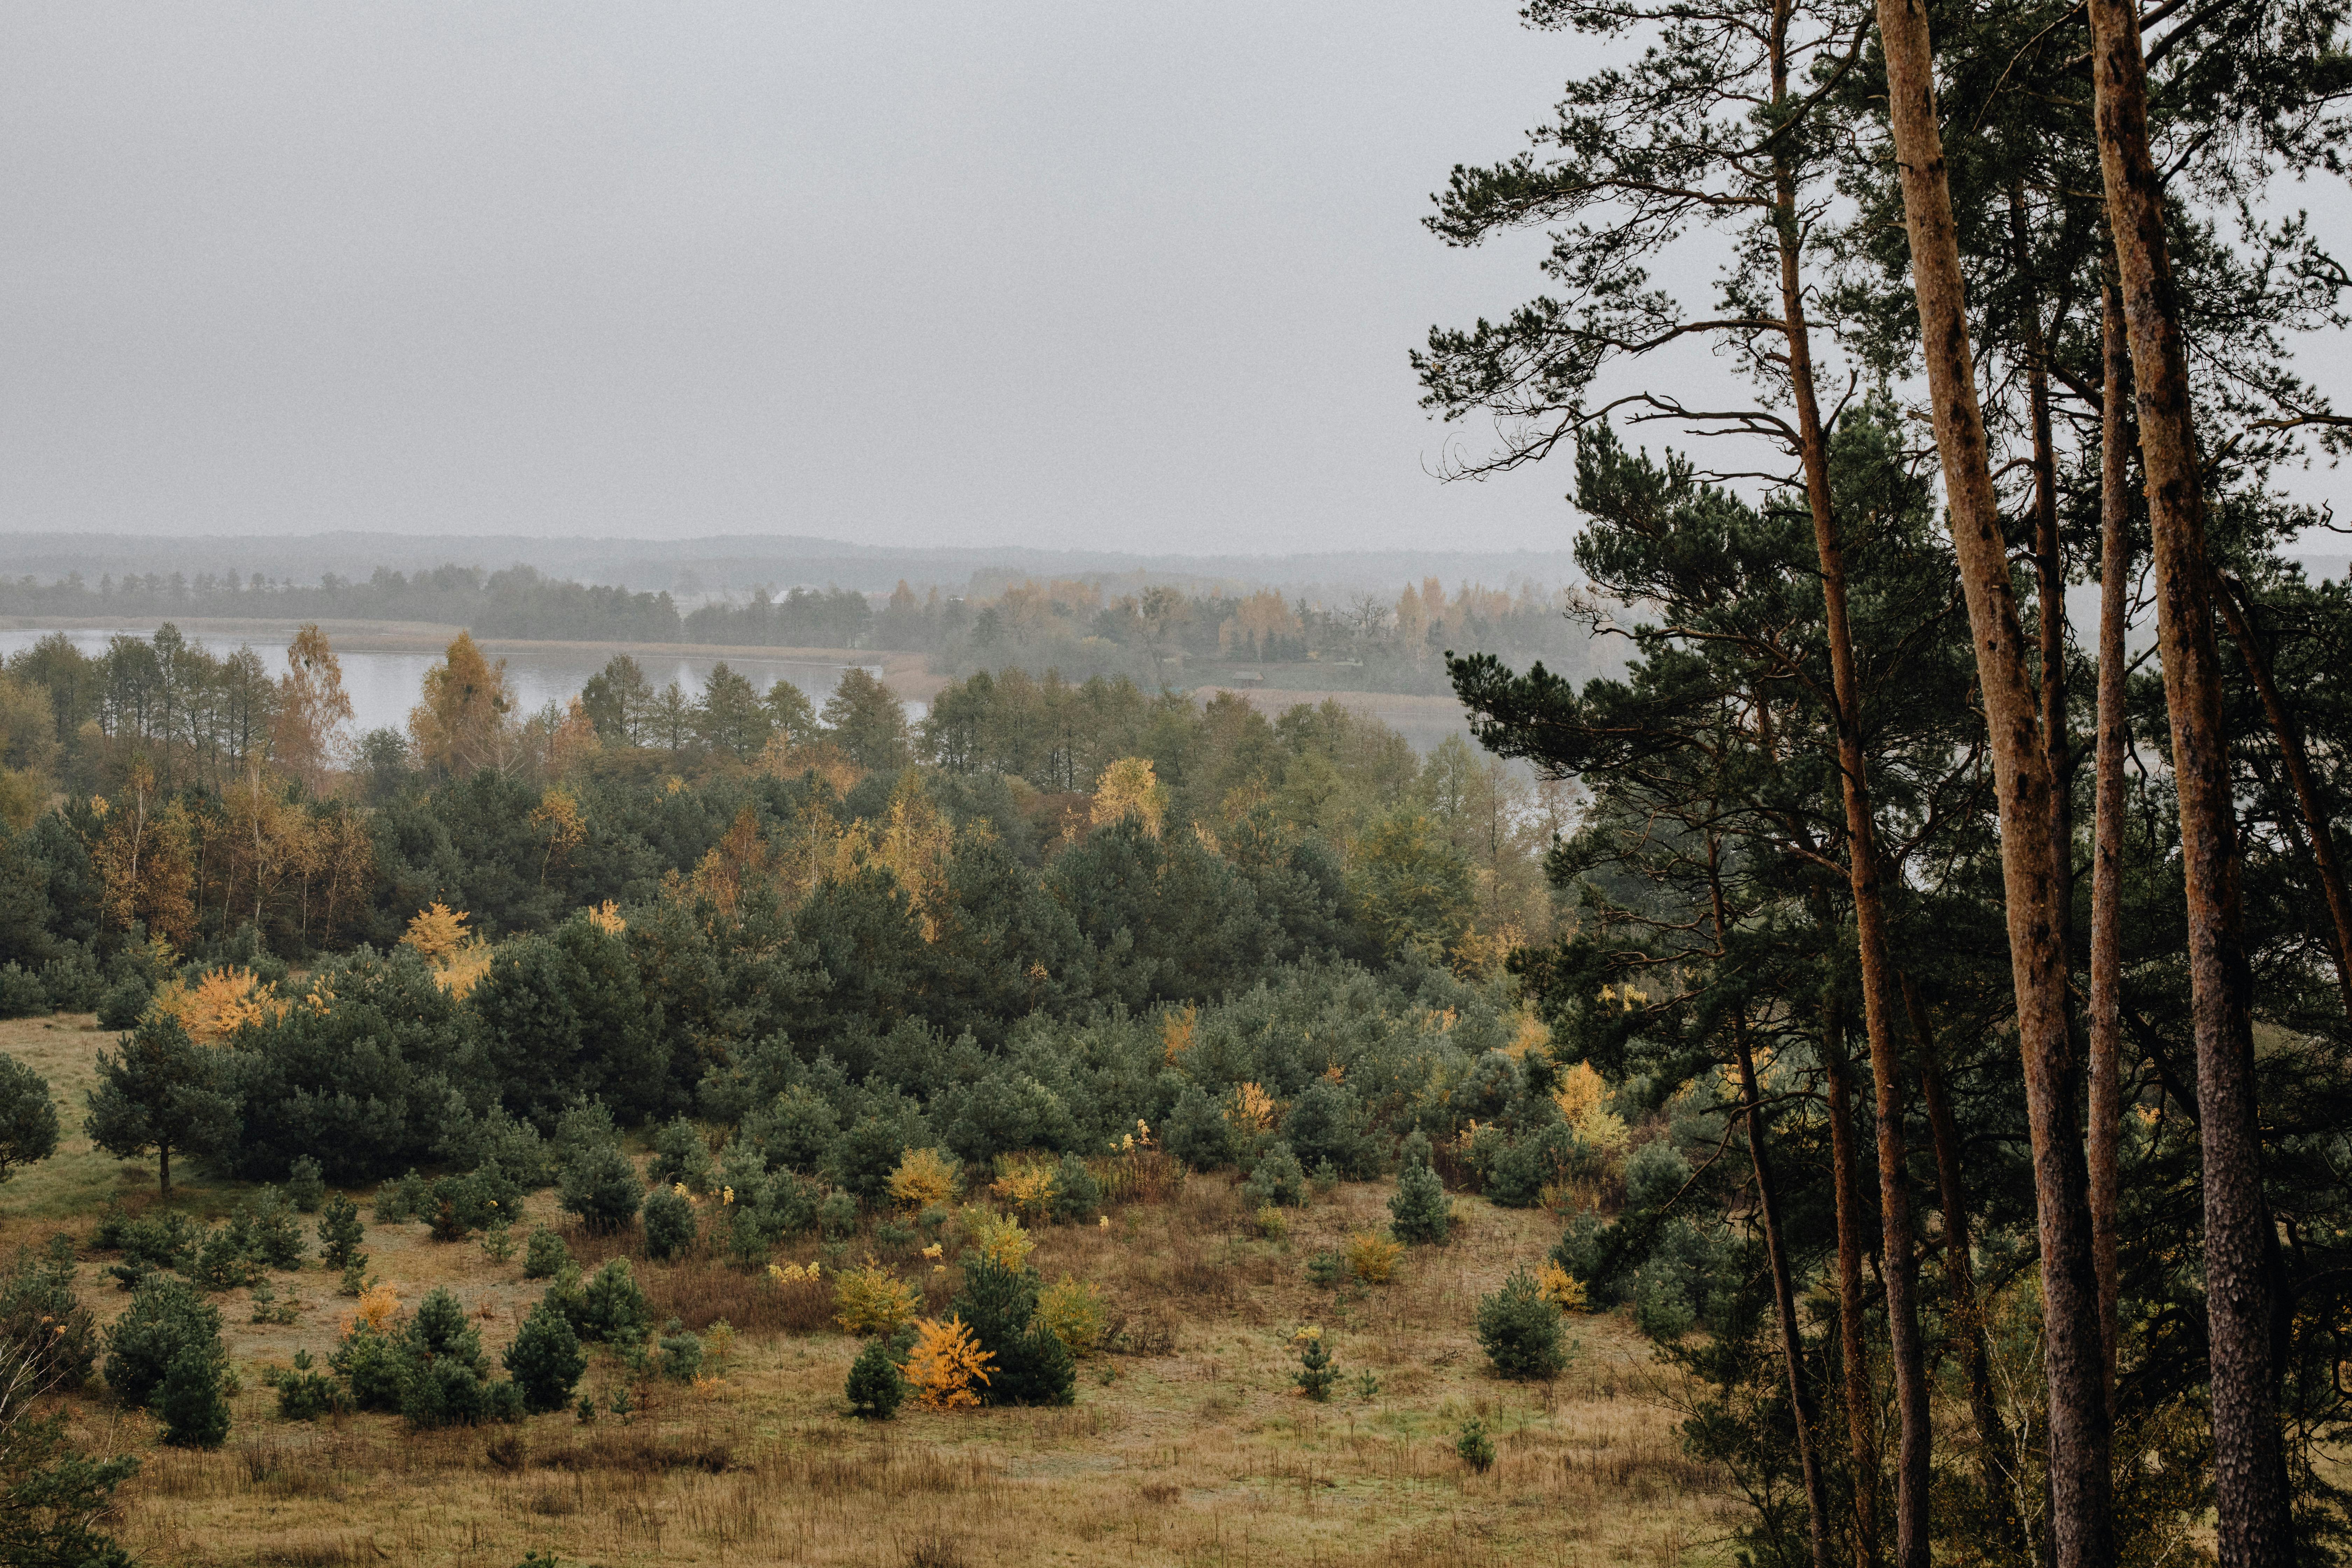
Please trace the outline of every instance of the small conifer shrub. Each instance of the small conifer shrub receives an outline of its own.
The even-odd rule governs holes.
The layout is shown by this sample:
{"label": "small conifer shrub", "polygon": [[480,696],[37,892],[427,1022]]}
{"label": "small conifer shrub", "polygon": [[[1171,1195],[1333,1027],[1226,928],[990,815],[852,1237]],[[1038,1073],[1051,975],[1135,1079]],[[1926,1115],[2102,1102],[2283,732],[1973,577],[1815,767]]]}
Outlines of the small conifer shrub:
{"label": "small conifer shrub", "polygon": [[1332,1388],[1339,1380],[1341,1373],[1336,1366],[1320,1328],[1311,1325],[1300,1330],[1295,1339],[1299,1350],[1301,1365],[1292,1379],[1307,1397],[1319,1403],[1328,1401]]}
{"label": "small conifer shrub", "polygon": [[1390,1200],[1392,1236],[1410,1244],[1443,1245],[1449,1236],[1451,1216],[1442,1182],[1427,1162],[1409,1162],[1400,1174],[1396,1192]]}
{"label": "small conifer shrub", "polygon": [[544,1225],[534,1227],[526,1243],[523,1274],[527,1279],[553,1279],[571,1260],[568,1248],[561,1235]]}
{"label": "small conifer shrub", "polygon": [[1543,1295],[1535,1277],[1523,1268],[1515,1269],[1496,1292],[1481,1298],[1476,1315],[1476,1335],[1497,1375],[1517,1381],[1549,1380],[1566,1366],[1568,1352],[1561,1329],[1559,1307]]}
{"label": "small conifer shrub", "polygon": [[894,1358],[888,1342],[879,1339],[867,1342],[854,1363],[846,1379],[845,1394],[853,1414],[864,1419],[887,1421],[894,1418],[908,1392],[908,1379]]}
{"label": "small conifer shrub", "polygon": [[1474,1416],[1465,1421],[1458,1429],[1454,1447],[1457,1455],[1475,1473],[1485,1474],[1495,1463],[1496,1452],[1485,1421]]}

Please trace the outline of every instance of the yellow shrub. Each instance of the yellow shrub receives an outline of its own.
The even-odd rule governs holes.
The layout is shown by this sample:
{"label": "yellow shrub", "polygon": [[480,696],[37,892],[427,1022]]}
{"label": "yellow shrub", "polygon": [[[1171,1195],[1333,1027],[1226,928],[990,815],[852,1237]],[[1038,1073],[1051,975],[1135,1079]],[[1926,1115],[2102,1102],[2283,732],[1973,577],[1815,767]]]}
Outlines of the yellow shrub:
{"label": "yellow shrub", "polygon": [[1402,1244],[1381,1232],[1367,1230],[1351,1235],[1345,1248],[1346,1260],[1352,1274],[1358,1279],[1375,1283],[1389,1281],[1397,1261],[1404,1250]]}
{"label": "yellow shrub", "polygon": [[399,1299],[394,1288],[387,1284],[375,1284],[361,1294],[355,1310],[346,1316],[341,1326],[347,1335],[355,1325],[362,1324],[379,1333],[385,1331],[399,1314]]}
{"label": "yellow shrub", "polygon": [[1048,1215],[1058,1186],[1055,1168],[1039,1163],[1024,1163],[1010,1166],[991,1187],[992,1193],[1019,1214],[1034,1221]]}
{"label": "yellow shrub", "polygon": [[1013,1215],[999,1215],[977,1207],[965,1210],[963,1220],[967,1242],[973,1251],[1013,1270],[1022,1268],[1034,1245],[1034,1238]]}
{"label": "yellow shrub", "polygon": [[918,1210],[934,1205],[943,1205],[953,1199],[958,1173],[953,1161],[935,1148],[908,1149],[887,1180],[887,1189],[893,1199],[907,1208]]}
{"label": "yellow shrub", "polygon": [[1040,1291],[1034,1317],[1062,1342],[1074,1357],[1084,1359],[1098,1348],[1108,1323],[1108,1307],[1100,1289],[1090,1282],[1076,1281],[1066,1275],[1060,1281]]}
{"label": "yellow shrub", "polygon": [[1537,1272],[1536,1279],[1538,1294],[1544,1299],[1551,1301],[1564,1312],[1583,1310],[1586,1304],[1585,1286],[1571,1276],[1556,1261],[1547,1260]]}
{"label": "yellow shrub", "polygon": [[1276,1118],[1276,1104],[1269,1093],[1258,1084],[1253,1081],[1241,1083],[1232,1090],[1224,1112],[1227,1122],[1238,1130],[1262,1131],[1272,1130]]}
{"label": "yellow shrub", "polygon": [[1583,1142],[1610,1157],[1624,1152],[1631,1134],[1622,1121],[1603,1106],[1604,1087],[1597,1072],[1587,1063],[1580,1063],[1564,1074],[1553,1096],[1567,1122]]}
{"label": "yellow shrub", "polygon": [[980,1402],[971,1384],[976,1380],[983,1385],[991,1382],[986,1369],[994,1357],[981,1348],[971,1330],[955,1316],[944,1322],[924,1319],[917,1322],[917,1341],[901,1371],[920,1401],[929,1408],[942,1410],[974,1407]]}
{"label": "yellow shrub", "polygon": [[771,1279],[779,1285],[791,1285],[817,1281],[821,1277],[821,1266],[817,1260],[812,1260],[805,1266],[789,1263],[782,1264],[769,1263],[767,1271]]}
{"label": "yellow shrub", "polygon": [[588,918],[593,925],[610,935],[620,936],[626,931],[626,923],[614,900],[608,900],[588,910]]}
{"label": "yellow shrub", "polygon": [[918,1300],[917,1293],[888,1270],[869,1258],[865,1267],[844,1271],[838,1276],[835,1287],[836,1322],[845,1332],[860,1336],[888,1333],[913,1318]]}
{"label": "yellow shrub", "polygon": [[470,937],[467,912],[450,910],[445,903],[436,900],[429,908],[413,915],[402,942],[438,966],[445,963]]}
{"label": "yellow shrub", "polygon": [[267,1023],[283,1016],[289,1005],[268,984],[258,982],[250,969],[232,966],[206,972],[192,988],[174,979],[159,991],[154,1000],[155,1010],[176,1017],[194,1039],[209,1042],[223,1040],[247,1024]]}

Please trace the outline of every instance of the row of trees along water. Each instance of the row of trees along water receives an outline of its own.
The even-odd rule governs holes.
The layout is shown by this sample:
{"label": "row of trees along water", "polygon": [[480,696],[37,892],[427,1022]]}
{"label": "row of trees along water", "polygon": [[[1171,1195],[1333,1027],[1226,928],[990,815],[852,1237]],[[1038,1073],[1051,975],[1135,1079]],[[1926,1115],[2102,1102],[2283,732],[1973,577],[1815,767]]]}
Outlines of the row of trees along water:
{"label": "row of trees along water", "polygon": [[[1475,657],[1452,667],[1487,744],[1591,787],[1591,809],[1553,860],[1585,905],[1574,935],[1515,963],[1562,1046],[1649,1105],[1705,1098],[1720,1129],[1702,1168],[1613,1220],[1579,1215],[1571,1267],[1603,1296],[1677,1267],[1693,1231],[1738,1236],[1741,1264],[1712,1277],[1699,1310],[1711,1333],[1672,1352],[1697,1381],[1685,1435],[1754,1504],[1740,1546],[1758,1563],[2105,1563],[2342,1561],[2347,1543],[2345,1350],[2352,1321],[2352,912],[2338,858],[2352,603],[2340,584],[2311,584],[2284,554],[2327,516],[2282,495],[2282,472],[2352,428],[2294,369],[2295,333],[2342,329],[2348,273],[2302,216],[2263,203],[2303,177],[2340,178],[2348,74],[2342,4],[2003,5],[1535,1],[1529,25],[1612,40],[1511,158],[1455,170],[1427,224],[1453,246],[1540,230],[1549,292],[1499,319],[1433,331],[1416,360],[1433,411],[1494,417],[1498,444],[1454,454],[1465,476],[1562,457],[1585,524],[1577,556],[1633,642],[1625,678],[1583,683]],[[2097,583],[2096,626],[2070,621],[2067,588]],[[1647,425],[1691,442],[1654,457],[1630,439]]]}
{"label": "row of trees along water", "polygon": [[[821,922],[833,900],[856,909],[833,992],[911,989],[878,1016],[886,1025],[914,1004],[940,1027],[1001,1035],[1000,1006],[1073,1008],[1202,999],[1297,957],[1428,963],[1481,976],[1557,921],[1539,860],[1566,798],[1454,740],[1424,760],[1391,731],[1329,702],[1267,718],[1236,699],[1150,698],[1128,682],[975,675],[917,724],[881,680],[851,668],[820,710],[789,681],[762,693],[721,664],[696,699],[654,692],[633,659],[618,655],[570,704],[523,716],[507,702],[503,670],[462,633],[427,673],[406,730],[352,738],[334,650],[314,626],[295,637],[287,675],[269,681],[249,648],[220,658],[166,626],[152,641],[122,638],[96,657],[56,637],[12,658],[0,682],[8,784],[0,867],[0,963],[23,995],[89,1006],[96,986],[160,983],[184,963],[279,961],[401,940],[412,915],[436,903],[467,913],[477,942],[552,931],[581,908],[654,906]],[[871,918],[914,943],[901,956],[929,964],[982,910],[950,919],[944,902],[981,898],[992,932],[1010,910],[1031,910],[1029,936],[987,952],[992,979],[884,978]]]}
{"label": "row of trees along water", "polygon": [[232,574],[61,580],[0,579],[0,613],[59,619],[77,616],[404,619],[463,626],[478,637],[926,652],[950,675],[1018,667],[1034,676],[1128,678],[1153,691],[1198,667],[1304,665],[1297,686],[1430,693],[1445,690],[1444,651],[1485,651],[1521,661],[1542,658],[1555,668],[1583,669],[1593,654],[1586,628],[1561,616],[1563,594],[1524,583],[1513,591],[1465,583],[1450,593],[1433,577],[1394,595],[1359,593],[1313,598],[1263,589],[1147,585],[1124,593],[1097,580],[1016,580],[944,595],[936,586],[919,593],[903,581],[887,596],[835,588],[756,589],[681,611],[669,595],[551,579],[525,565],[493,573],[451,565],[409,574],[382,568],[362,581],[329,575],[315,585]]}

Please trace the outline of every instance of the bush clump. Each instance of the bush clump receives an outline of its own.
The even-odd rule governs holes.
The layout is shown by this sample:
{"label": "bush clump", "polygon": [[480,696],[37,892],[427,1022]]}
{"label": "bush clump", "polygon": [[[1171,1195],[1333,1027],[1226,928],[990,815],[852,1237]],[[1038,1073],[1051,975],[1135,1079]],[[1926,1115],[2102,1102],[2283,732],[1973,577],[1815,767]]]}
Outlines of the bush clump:
{"label": "bush clump", "polygon": [[1557,1375],[1567,1363],[1568,1351],[1561,1330],[1559,1307],[1545,1297],[1536,1277],[1523,1268],[1515,1269],[1496,1292],[1481,1297],[1476,1314],[1476,1335],[1496,1374],[1515,1381],[1548,1380]]}
{"label": "bush clump", "polygon": [[524,1410],[530,1414],[543,1414],[565,1408],[587,1364],[578,1334],[570,1320],[555,1303],[544,1296],[528,1314],[500,1359],[520,1394]]}
{"label": "bush clump", "polygon": [[171,1446],[215,1449],[226,1440],[232,1420],[225,1386],[226,1357],[216,1341],[209,1345],[190,1342],[175,1352],[152,1401],[163,1426],[163,1441]]}
{"label": "bush clump", "polygon": [[1289,1143],[1278,1140],[1265,1149],[1243,1191],[1254,1208],[1269,1206],[1299,1207],[1306,1202],[1307,1184],[1304,1169]]}
{"label": "bush clump", "polygon": [[545,1225],[536,1226],[528,1238],[525,1249],[523,1274],[529,1279],[552,1279],[571,1262],[568,1247],[562,1236]]}
{"label": "bush clump", "polygon": [[1042,1282],[1035,1269],[1025,1265],[1010,1265],[994,1257],[981,1254],[966,1260],[963,1287],[953,1301],[954,1316],[969,1328],[983,1352],[994,1358],[982,1402],[990,1405],[1067,1405],[1075,1400],[1076,1362],[1068,1346],[1036,1316]]}
{"label": "bush clump", "polygon": [[564,1211],[577,1215],[591,1230],[606,1233],[625,1228],[637,1215],[644,1191],[635,1166],[617,1143],[598,1142],[583,1149],[563,1163],[558,1184],[559,1201]]}
{"label": "bush clump", "polygon": [[853,1414],[866,1420],[892,1420],[905,1398],[908,1385],[889,1342],[877,1339],[867,1342],[853,1363],[846,1380],[845,1394]]}
{"label": "bush clump", "polygon": [[194,1347],[220,1356],[221,1313],[186,1281],[159,1273],[140,1282],[130,1305],[105,1333],[104,1379],[126,1405],[148,1407],[183,1351]]}
{"label": "bush clump", "polygon": [[656,1259],[667,1259],[690,1247],[698,1235],[698,1222],[692,1201],[676,1186],[656,1187],[644,1199],[643,1222],[647,1255]]}
{"label": "bush clump", "polygon": [[1409,1161],[1401,1173],[1396,1192],[1390,1200],[1392,1236],[1410,1244],[1444,1245],[1450,1232],[1451,1215],[1443,1184],[1427,1161]]}

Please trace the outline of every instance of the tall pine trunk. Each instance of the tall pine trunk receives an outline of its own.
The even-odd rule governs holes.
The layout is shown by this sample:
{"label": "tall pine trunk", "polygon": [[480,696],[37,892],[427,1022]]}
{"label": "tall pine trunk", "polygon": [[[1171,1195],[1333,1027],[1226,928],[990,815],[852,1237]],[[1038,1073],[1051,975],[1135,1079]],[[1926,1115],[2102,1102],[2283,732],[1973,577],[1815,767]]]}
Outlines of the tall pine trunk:
{"label": "tall pine trunk", "polygon": [[1838,1269],[1840,1342],[1854,1519],[1854,1558],[1857,1568],[1878,1568],[1880,1556],[1878,1410],[1869,1369],[1864,1278],[1866,1214],[1853,1131],[1850,1068],[1845,1047],[1843,1005],[1832,994],[1824,1000],[1822,1040],[1831,1125]]}
{"label": "tall pine trunk", "polygon": [[[1881,1271],[1885,1289],[1899,1434],[1896,1481],[1896,1561],[1901,1568],[1928,1568],[1932,1429],[1924,1351],[1916,1302],[1916,1268],[1903,1122],[1904,1104],[1878,851],[1861,727],[1861,699],[1851,633],[1843,545],[1833,510],[1825,430],[1818,404],[1802,287],[1794,173],[1785,150],[1775,153],[1775,216],[1790,382],[1824,600],[1825,637],[1832,680],[1839,764],[1867,1045],[1873,1070],[1881,1222]],[[1783,0],[1776,6],[1770,55],[1775,104],[1786,102],[1788,84],[1784,31],[1790,5]]]}
{"label": "tall pine trunk", "polygon": [[2179,804],[2200,1102],[2217,1534],[2220,1560],[2231,1567],[2291,1563],[2294,1555],[2275,1394],[2277,1372],[2273,1343],[2275,1239],[2263,1194],[2251,1027],[2251,975],[2242,940],[2218,649],[2212,626],[2203,499],[2183,346],[2169,268],[2159,181],[2148,147],[2146,72],[2136,9],[2126,0],[2089,0],[2097,139],[2137,392],[2138,431],[2158,582],[2158,630]]}
{"label": "tall pine trunk", "polygon": [[2067,957],[2052,872],[2055,856],[2053,784],[2040,732],[1975,382],[1958,247],[1936,105],[1929,33],[1923,0],[1878,0],[1877,12],[1885,60],[1890,124],[1901,182],[1932,414],[1989,730],[2000,815],[2005,909],[2032,1146],[2045,1322],[2051,1457],[2051,1530],[2057,1568],[2090,1568],[2111,1561],[2109,1424],[2103,1384],[2096,1281],[2066,1007]]}
{"label": "tall pine trunk", "polygon": [[1906,973],[1900,982],[1919,1053],[1919,1075],[1932,1138],[1944,1223],[1947,1260],[1948,1319],[1958,1328],[1972,1420],[1977,1427],[1981,1457],[1979,1483],[1985,1495],[1991,1545],[2010,1561],[2025,1561],[2022,1528],[2014,1505],[2016,1478],[2001,1458],[2008,1446],[2008,1428],[1999,1411],[1991,1381],[1989,1337],[1973,1273],[1972,1230],[1969,1218],[1960,1136],[1932,1026],[1916,984]]}
{"label": "tall pine trunk", "polygon": [[2129,365],[2119,301],[2112,285],[2102,289],[2103,349],[2101,605],[2097,672],[2097,720],[2089,968],[2087,1164],[2102,1342],[2103,1375],[2111,1417],[2114,1409],[2119,1284],[2116,1233],[2121,1114],[2121,880],[2127,736],[2126,634],[2132,573],[2128,483],[2129,430],[2125,404],[2129,395]]}
{"label": "tall pine trunk", "polygon": [[[1804,1363],[1801,1331],[1777,1189],[1766,1149],[1762,1099],[1743,1005],[1733,1013],[1733,1037],[1746,1108],[1745,1121],[1751,1164],[1754,1173],[1786,1373],[1789,1384],[1799,1461],[1807,1500],[1811,1557],[1813,1568],[1830,1568],[1830,1536],[1826,1485],[1818,1452],[1818,1415]],[[1724,946],[1727,922],[1720,877],[1717,873],[1717,842],[1709,837],[1708,858],[1711,900],[1718,950]]]}

